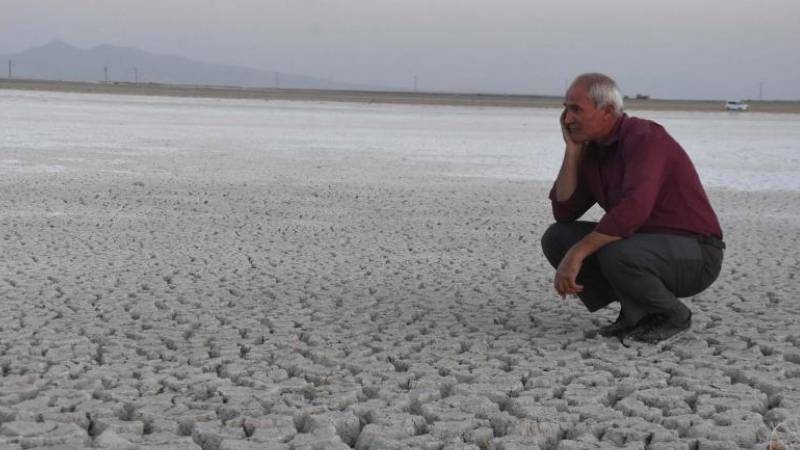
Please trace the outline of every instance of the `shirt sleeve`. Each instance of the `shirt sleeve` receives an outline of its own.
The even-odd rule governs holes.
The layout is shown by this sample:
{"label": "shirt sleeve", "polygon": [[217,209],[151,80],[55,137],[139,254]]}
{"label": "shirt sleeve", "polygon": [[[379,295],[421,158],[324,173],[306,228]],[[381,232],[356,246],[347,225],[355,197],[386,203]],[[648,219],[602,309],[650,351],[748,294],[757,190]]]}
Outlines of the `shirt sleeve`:
{"label": "shirt sleeve", "polygon": [[620,201],[604,215],[594,230],[603,234],[625,238],[630,237],[644,224],[651,214],[667,173],[669,153],[666,138],[659,130],[650,128],[627,138],[620,149],[624,167],[624,175],[622,185],[622,193]]}
{"label": "shirt sleeve", "polygon": [[579,174],[576,188],[571,197],[563,201],[556,201],[556,195],[555,182],[551,190],[549,196],[552,206],[553,215],[556,221],[561,223],[566,222],[573,222],[582,216],[587,210],[593,206],[596,201],[580,175]]}

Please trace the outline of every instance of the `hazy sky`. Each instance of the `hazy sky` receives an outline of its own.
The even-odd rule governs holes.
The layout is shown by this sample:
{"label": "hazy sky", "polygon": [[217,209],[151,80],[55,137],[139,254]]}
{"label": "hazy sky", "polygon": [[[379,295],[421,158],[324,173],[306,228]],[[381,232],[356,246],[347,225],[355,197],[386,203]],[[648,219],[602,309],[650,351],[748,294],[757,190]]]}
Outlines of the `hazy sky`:
{"label": "hazy sky", "polygon": [[421,90],[430,90],[562,94],[566,82],[582,71],[603,71],[615,77],[626,95],[641,93],[663,98],[758,98],[761,81],[764,99],[800,99],[800,0],[315,0],[0,0],[0,54],[13,53],[57,39],[85,48],[107,43],[140,48],[151,52],[177,54],[199,60],[240,65],[351,82],[412,88],[415,74]]}

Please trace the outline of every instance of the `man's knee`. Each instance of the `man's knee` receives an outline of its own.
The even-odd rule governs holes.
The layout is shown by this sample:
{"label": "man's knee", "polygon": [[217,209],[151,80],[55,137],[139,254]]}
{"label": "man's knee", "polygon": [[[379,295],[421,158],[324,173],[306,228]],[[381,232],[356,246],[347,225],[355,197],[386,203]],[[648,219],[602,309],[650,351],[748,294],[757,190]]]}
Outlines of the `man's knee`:
{"label": "man's knee", "polygon": [[564,231],[567,224],[559,223],[552,223],[543,234],[541,238],[541,247],[546,257],[550,262],[555,264],[563,258],[565,252],[564,237]]}
{"label": "man's knee", "polygon": [[541,238],[541,243],[543,251],[545,255],[552,265],[557,266],[560,261],[569,249],[593,230],[598,225],[594,222],[582,221],[576,221],[574,222],[557,222],[550,225]]}
{"label": "man's knee", "polygon": [[559,224],[555,223],[551,224],[543,234],[541,238],[541,245],[543,250],[547,253],[548,249],[552,247],[552,246],[556,241],[557,237],[557,233],[556,229]]}

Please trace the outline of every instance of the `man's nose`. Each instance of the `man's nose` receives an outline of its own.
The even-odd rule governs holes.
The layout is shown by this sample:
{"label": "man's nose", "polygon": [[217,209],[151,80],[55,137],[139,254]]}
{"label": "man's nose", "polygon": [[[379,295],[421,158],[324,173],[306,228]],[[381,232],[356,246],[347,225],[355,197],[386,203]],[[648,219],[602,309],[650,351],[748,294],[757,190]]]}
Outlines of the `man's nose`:
{"label": "man's nose", "polygon": [[565,116],[564,120],[565,124],[570,124],[575,122],[575,117],[573,113],[568,110],[565,115]]}

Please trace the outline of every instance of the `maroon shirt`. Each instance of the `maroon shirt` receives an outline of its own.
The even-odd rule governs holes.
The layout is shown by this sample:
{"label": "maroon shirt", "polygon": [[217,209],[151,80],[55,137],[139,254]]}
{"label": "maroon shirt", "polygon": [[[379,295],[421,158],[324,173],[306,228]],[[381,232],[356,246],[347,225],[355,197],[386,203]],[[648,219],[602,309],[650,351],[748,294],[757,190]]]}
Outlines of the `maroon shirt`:
{"label": "maroon shirt", "polygon": [[722,239],[722,231],[692,162],[680,145],[658,123],[624,115],[616,123],[608,140],[602,144],[592,143],[587,146],[580,164],[576,190],[570,198],[562,202],[556,201],[554,186],[550,193],[554,217],[559,222],[575,221],[597,202],[606,212],[595,229],[599,233],[626,238],[636,233],[659,233],[708,236]]}

